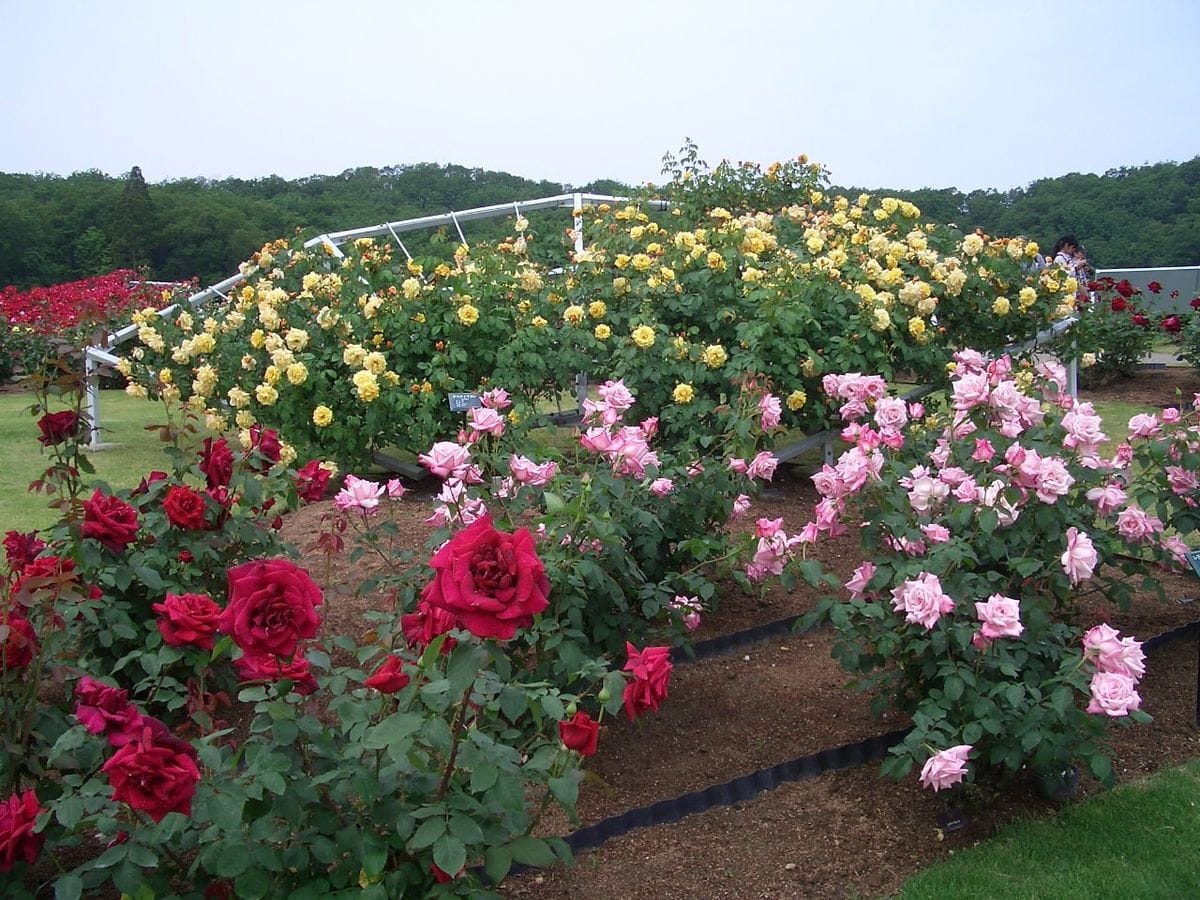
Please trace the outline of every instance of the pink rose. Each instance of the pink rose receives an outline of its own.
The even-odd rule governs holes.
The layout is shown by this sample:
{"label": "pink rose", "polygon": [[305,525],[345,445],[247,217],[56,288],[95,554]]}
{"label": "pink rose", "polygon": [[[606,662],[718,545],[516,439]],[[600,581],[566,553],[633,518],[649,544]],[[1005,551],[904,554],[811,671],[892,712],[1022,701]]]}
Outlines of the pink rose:
{"label": "pink rose", "polygon": [[761,451],[754,458],[747,467],[746,474],[752,478],[759,478],[770,481],[779,462],[770,451]]}
{"label": "pink rose", "polygon": [[1069,527],[1066,532],[1067,548],[1061,558],[1062,567],[1069,578],[1073,586],[1092,576],[1098,561],[1098,555],[1090,538],[1087,534],[1074,527]]}
{"label": "pink rose", "polygon": [[1132,417],[1128,422],[1129,439],[1158,437],[1161,433],[1161,426],[1157,417],[1151,414],[1139,414]]}
{"label": "pink rose", "polygon": [[1024,630],[1019,618],[1019,602],[1015,599],[998,594],[992,594],[985,603],[975,603],[976,613],[982,624],[981,631],[984,638],[993,639],[1004,637],[1018,637]]}
{"label": "pink rose", "polygon": [[487,391],[482,394],[482,403],[484,407],[497,410],[503,410],[513,405],[508,392],[504,389],[500,387]]}
{"label": "pink rose", "polygon": [[462,478],[465,470],[470,463],[470,449],[457,443],[445,441],[435,443],[427,454],[418,455],[418,461],[434,474],[443,479],[451,477]]}
{"label": "pink rose", "polygon": [[1128,715],[1129,711],[1140,709],[1141,699],[1135,688],[1135,682],[1131,677],[1119,673],[1099,671],[1093,676],[1090,687],[1091,691],[1091,699],[1086,710],[1090,714],[1104,714],[1111,717],[1122,717]]}
{"label": "pink rose", "polygon": [[648,710],[657,710],[661,702],[667,695],[670,676],[673,666],[670,659],[670,650],[666,647],[648,647],[640,651],[627,641],[627,662],[624,668],[632,677],[625,686],[623,698],[625,711],[631,721]]}
{"label": "pink rose", "polygon": [[509,468],[516,481],[536,486],[546,485],[556,475],[558,468],[557,463],[551,461],[541,464],[536,464],[525,456],[512,455],[509,461]]}
{"label": "pink rose", "polygon": [[505,427],[503,417],[497,410],[486,407],[476,407],[469,410],[468,415],[468,424],[476,436],[486,433],[498,437],[502,435]]}
{"label": "pink rose", "polygon": [[651,492],[657,496],[662,497],[666,496],[674,490],[674,484],[671,479],[661,477],[653,480],[649,488]]}
{"label": "pink rose", "polygon": [[759,401],[760,423],[763,432],[768,431],[780,425],[782,409],[781,402],[778,397],[768,394]]}
{"label": "pink rose", "polygon": [[906,613],[905,622],[921,625],[927,629],[932,629],[942,615],[951,612],[954,607],[954,601],[943,592],[938,577],[929,572],[916,578],[905,581],[901,586],[892,590],[894,611]]}
{"label": "pink rose", "polygon": [[855,599],[861,599],[865,594],[866,589],[876,572],[876,566],[870,561],[866,561],[856,568],[851,579],[845,585]]}
{"label": "pink rose", "polygon": [[359,510],[365,515],[372,514],[377,509],[386,490],[384,486],[376,482],[358,478],[353,475],[347,475],[344,480],[344,486],[337,494],[334,499],[334,504],[339,511],[344,511],[352,509]]}
{"label": "pink rose", "polygon": [[139,736],[142,714],[128,699],[128,691],[111,686],[85,675],[76,683],[75,692],[77,703],[75,716],[90,734],[104,734],[113,747],[122,747]]}
{"label": "pink rose", "polygon": [[966,774],[968,758],[972,745],[960,745],[937,752],[926,761],[920,775],[920,781],[923,786],[932,788],[936,792],[960,783]]}

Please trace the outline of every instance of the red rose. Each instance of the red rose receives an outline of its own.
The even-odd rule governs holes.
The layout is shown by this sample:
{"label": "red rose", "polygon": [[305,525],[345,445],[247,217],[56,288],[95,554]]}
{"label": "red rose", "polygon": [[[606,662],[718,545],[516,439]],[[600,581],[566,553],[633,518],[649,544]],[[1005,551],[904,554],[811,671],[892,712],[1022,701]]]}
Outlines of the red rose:
{"label": "red rose", "polygon": [[1150,326],[1150,321],[1146,315],[1140,312],[1134,314],[1131,318],[1131,320],[1134,324],[1144,328]]}
{"label": "red rose", "polygon": [[623,696],[624,707],[629,719],[633,720],[648,710],[657,710],[661,701],[666,698],[671,670],[670,651],[668,647],[648,647],[640,651],[627,641],[627,662],[623,670],[632,674],[633,679],[626,684]]}
{"label": "red rose", "polygon": [[1120,297],[1115,297],[1111,303],[1111,309],[1115,312],[1120,312],[1126,310],[1128,305],[1124,299]]}
{"label": "red rose", "polygon": [[35,631],[29,620],[15,611],[9,611],[0,618],[0,648],[3,652],[3,662],[6,670],[11,671],[27,667],[31,662],[38,648]]}
{"label": "red rose", "polygon": [[0,805],[0,872],[9,873],[19,858],[29,865],[35,861],[44,843],[44,836],[34,832],[37,816],[43,811],[33,790],[27,788],[21,795],[14,793]]}
{"label": "red rose", "polygon": [[193,747],[186,742],[170,736],[163,725],[146,718],[134,739],[119,749],[102,767],[113,788],[112,801],[127,803],[132,809],[144,811],[156,822],[160,822],[169,812],[179,812],[190,816],[192,799],[200,778]]}
{"label": "red rose", "polygon": [[577,711],[570,721],[559,721],[558,726],[561,742],[569,749],[577,752],[586,757],[596,754],[600,725],[584,711]]}
{"label": "red rose", "polygon": [[112,746],[122,747],[139,737],[143,718],[139,710],[129,702],[127,691],[103,683],[85,675],[75,685],[75,694],[77,701],[75,716],[90,734],[105,734]]}
{"label": "red rose", "polygon": [[395,693],[404,688],[409,682],[409,677],[402,671],[403,659],[396,655],[390,655],[363,684],[382,693]]}
{"label": "red rose", "polygon": [[1128,280],[1123,279],[1115,285],[1116,291],[1123,297],[1127,299],[1134,293],[1134,289]]}
{"label": "red rose", "polygon": [[294,656],[299,640],[315,637],[320,620],[315,608],[322,603],[322,592],[306,571],[289,560],[278,558],[249,562],[230,569],[227,574],[229,601],[218,622],[220,633],[230,635],[247,656],[262,656],[272,654],[284,658]]}
{"label": "red rose", "polygon": [[206,528],[205,516],[206,508],[204,496],[183,485],[172,485],[163,501],[164,509],[170,522],[178,528],[189,530],[202,530]]}
{"label": "red rose", "polygon": [[329,470],[322,468],[319,461],[314,459],[296,472],[296,487],[297,493],[301,499],[307,502],[320,501],[324,497],[330,478]]}
{"label": "red rose", "polygon": [[201,455],[200,468],[206,478],[207,488],[227,487],[232,476],[233,462],[233,454],[225,438],[219,438],[214,442],[212,438],[205,438]]}
{"label": "red rose", "polygon": [[234,661],[240,680],[247,681],[276,681],[287,679],[293,682],[293,689],[298,693],[307,695],[313,693],[318,687],[315,677],[311,673],[309,661],[302,655],[295,655],[290,662],[284,663],[277,655],[269,654],[246,654]]}
{"label": "red rose", "polygon": [[[421,600],[413,613],[401,615],[401,629],[410,647],[423,651],[433,639],[458,627],[458,620],[452,613]],[[442,645],[441,652],[446,654],[458,644],[454,638],[447,638]]]}
{"label": "red rose", "polygon": [[[275,430],[255,425],[250,428],[250,452],[247,460],[251,460],[250,467],[253,471],[264,472],[281,459],[282,445]],[[252,461],[255,455],[261,458],[256,462]]]}
{"label": "red rose", "polygon": [[1152,293],[1157,294],[1161,292],[1162,288],[1161,284],[1156,281],[1150,281],[1147,285],[1147,289]]}
{"label": "red rose", "polygon": [[41,434],[38,440],[45,446],[50,446],[59,444],[70,438],[77,437],[82,420],[78,414],[70,410],[53,413],[47,413],[40,418],[37,424]]}
{"label": "red rose", "polygon": [[435,863],[431,863],[431,871],[436,882],[440,884],[450,883],[463,874],[463,870],[460,870],[458,874],[454,876],[448,874],[438,867]]}
{"label": "red rose", "polygon": [[1170,315],[1162,319],[1161,324],[1162,329],[1169,333],[1177,333],[1181,331],[1182,327],[1182,319],[1177,315]]}
{"label": "red rose", "polygon": [[130,505],[117,497],[104,494],[97,488],[89,500],[84,502],[84,518],[82,528],[82,537],[95,539],[114,552],[119,553],[135,540],[139,526],[136,510]]}
{"label": "red rose", "polygon": [[1191,300],[1189,305],[1194,309],[1200,309],[1200,295]]}
{"label": "red rose", "polygon": [[547,608],[550,585],[528,529],[523,527],[511,534],[500,532],[493,527],[490,515],[484,515],[455,535],[435,555],[429,563],[434,570],[434,579],[423,592],[422,599],[455,614],[465,628],[478,637],[511,640],[519,627],[529,627],[534,616]]}
{"label": "red rose", "polygon": [[163,603],[153,604],[152,608],[158,615],[157,626],[166,644],[173,647],[194,646],[206,650],[212,650],[219,620],[222,611],[218,604],[206,595],[193,593],[179,594],[168,593]]}
{"label": "red rose", "polygon": [[38,538],[36,532],[22,533],[11,529],[5,535],[3,542],[6,560],[11,571],[19,573],[45,549],[46,543]]}

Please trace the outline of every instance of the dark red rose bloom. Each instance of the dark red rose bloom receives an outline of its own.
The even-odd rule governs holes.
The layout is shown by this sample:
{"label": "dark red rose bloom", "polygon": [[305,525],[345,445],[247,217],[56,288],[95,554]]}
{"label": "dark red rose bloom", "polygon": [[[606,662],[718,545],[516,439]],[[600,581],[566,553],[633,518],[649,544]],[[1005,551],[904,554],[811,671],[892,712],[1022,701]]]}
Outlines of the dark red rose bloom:
{"label": "dark red rose bloom", "polygon": [[46,543],[38,538],[36,532],[22,533],[11,529],[5,535],[3,542],[6,560],[11,571],[19,573],[47,547]]}
{"label": "dark red rose bloom", "polygon": [[484,515],[455,535],[431,558],[430,565],[434,570],[434,579],[423,591],[422,600],[453,613],[465,628],[478,637],[511,640],[518,628],[529,627],[534,616],[547,608],[550,585],[528,529],[523,527],[510,534],[495,530],[490,515]]}
{"label": "dark red rose bloom", "polygon": [[1125,311],[1128,306],[1127,302],[1121,297],[1114,297],[1111,302],[1111,309],[1115,312]]}
{"label": "dark red rose bloom", "polygon": [[1149,318],[1144,314],[1139,312],[1134,314],[1131,318],[1131,320],[1134,324],[1144,328],[1149,326],[1151,324]]}
{"label": "dark red rose bloom", "polygon": [[284,662],[274,654],[246,654],[234,661],[240,680],[246,681],[267,681],[274,682],[287,679],[293,682],[293,690],[300,694],[307,695],[316,691],[318,686],[315,678],[312,674],[308,660],[302,655],[296,655],[288,662]]}
{"label": "dark red rose bloom", "polygon": [[127,691],[103,683],[85,675],[75,685],[75,694],[77,701],[75,716],[91,734],[104,734],[112,746],[121,747],[140,736],[143,715],[128,699]]}
{"label": "dark red rose bloom", "polygon": [[245,654],[259,657],[271,654],[284,658],[293,656],[300,640],[311,638],[316,634],[320,620],[315,608],[322,603],[322,592],[306,571],[289,560],[276,558],[245,563],[228,570],[228,603],[219,620],[218,626],[221,633],[230,635]]}
{"label": "dark red rose bloom", "polygon": [[89,500],[84,502],[84,518],[82,528],[82,537],[95,539],[114,552],[119,553],[135,540],[139,527],[136,509],[117,497],[104,494],[97,488]]}
{"label": "dark red rose bloom", "polygon": [[670,650],[666,647],[648,647],[639,652],[631,643],[627,642],[627,662],[623,670],[631,673],[633,677],[626,685],[623,696],[624,707],[629,719],[633,720],[648,710],[657,710],[661,701],[667,697],[670,676],[673,666],[670,660]]}
{"label": "dark red rose bloom", "polygon": [[157,626],[166,644],[173,647],[193,646],[206,650],[212,650],[219,619],[222,611],[219,605],[206,595],[193,593],[177,594],[168,593],[163,603],[153,603],[152,610],[158,614]]}
{"label": "dark red rose bloom", "polygon": [[28,619],[13,610],[0,617],[0,631],[4,632],[0,640],[0,648],[3,654],[3,664],[7,671],[13,671],[26,668],[31,662],[38,648],[35,631]]}
{"label": "dark red rose bloom", "polygon": [[1200,309],[1200,296],[1199,296],[1192,299],[1189,305],[1194,309]]}
{"label": "dark red rose bloom", "polygon": [[568,749],[573,750],[586,757],[596,754],[600,725],[584,711],[577,711],[570,721],[562,721],[558,723],[559,734],[562,742]]}
{"label": "dark red rose bloom", "polygon": [[166,480],[168,476],[166,472],[155,470],[141,480],[138,486],[132,493],[133,496],[138,496],[146,493],[151,485],[160,481]]}
{"label": "dark red rose bloom", "polygon": [[1123,297],[1127,299],[1133,295],[1134,289],[1130,282],[1125,279],[1123,279],[1115,285],[1115,290]]}
{"label": "dark red rose bloom", "polygon": [[163,725],[146,718],[137,736],[119,749],[102,767],[113,788],[112,801],[125,803],[135,810],[145,811],[155,822],[160,822],[170,811],[190,815],[192,801],[200,775],[192,745],[167,734]]}
{"label": "dark red rose bloom", "polygon": [[1086,283],[1086,287],[1088,291],[1099,291],[1103,289],[1103,285],[1099,282],[1093,280]]}
{"label": "dark red rose bloom", "polygon": [[206,478],[207,488],[226,487],[231,480],[234,457],[228,443],[225,438],[219,438],[215,441],[211,438],[206,437],[201,454],[200,468]]}
{"label": "dark red rose bloom", "polygon": [[296,489],[300,498],[308,503],[322,500],[329,484],[330,476],[329,470],[322,468],[319,461],[314,459],[296,472]]}
{"label": "dark red rose bloom", "polygon": [[436,883],[443,884],[451,882],[462,874],[462,869],[456,876],[451,876],[438,867],[435,863],[431,863],[431,871]]}
{"label": "dark red rose bloom", "polygon": [[[273,464],[279,461],[282,451],[282,446],[276,430],[255,425],[250,428],[250,452],[247,458],[251,460],[251,471],[264,472]],[[260,458],[257,462],[253,461],[256,453]]]}
{"label": "dark red rose bloom", "polygon": [[1183,323],[1179,315],[1170,315],[1163,318],[1160,324],[1162,329],[1169,333],[1177,333],[1181,331]]}
{"label": "dark red rose bloom", "polygon": [[1147,284],[1147,288],[1152,294],[1157,294],[1161,292],[1162,288],[1161,284],[1156,281],[1151,281]]}
{"label": "dark red rose bloom", "polygon": [[236,896],[235,890],[233,882],[226,880],[210,882],[205,888],[203,894],[203,900],[233,900]]}
{"label": "dark red rose bloom", "polygon": [[18,859],[30,865],[35,861],[43,846],[45,836],[33,833],[37,817],[43,810],[33,790],[27,789],[21,794],[14,793],[0,805],[0,872],[10,873]]}
{"label": "dark red rose bloom", "polygon": [[178,528],[189,530],[202,530],[206,528],[205,514],[206,508],[204,496],[188,487],[181,485],[173,485],[169,489],[163,501],[164,509],[170,522]]}
{"label": "dark red rose bloom", "polygon": [[78,413],[69,410],[53,413],[47,413],[40,418],[37,424],[41,434],[38,441],[45,446],[50,446],[59,444],[78,435],[82,421]]}
{"label": "dark red rose bloom", "polygon": [[181,550],[177,555],[177,560],[181,563],[188,564],[194,561],[194,556],[189,550]]}
{"label": "dark red rose bloom", "polygon": [[[409,646],[422,651],[436,637],[458,627],[458,619],[451,613],[422,600],[417,603],[414,613],[401,615],[401,629]],[[455,638],[449,638],[442,644],[441,653],[447,653],[457,645]]]}
{"label": "dark red rose bloom", "polygon": [[365,680],[365,685],[383,693],[395,693],[404,688],[410,681],[409,676],[403,672],[402,667],[404,662],[402,658],[396,655],[389,655],[382,665],[378,667],[372,675]]}

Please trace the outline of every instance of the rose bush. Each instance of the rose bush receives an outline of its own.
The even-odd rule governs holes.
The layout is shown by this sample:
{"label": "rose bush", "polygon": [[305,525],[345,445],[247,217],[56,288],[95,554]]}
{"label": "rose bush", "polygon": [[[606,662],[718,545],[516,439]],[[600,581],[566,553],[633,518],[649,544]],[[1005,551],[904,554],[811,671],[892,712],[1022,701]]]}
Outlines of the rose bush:
{"label": "rose bush", "polygon": [[1055,363],[1015,366],[1007,356],[989,360],[972,350],[958,353],[945,409],[908,408],[899,416],[880,381],[857,375],[827,378],[826,391],[846,400],[844,438],[854,446],[813,478],[822,498],[805,535],[813,540],[857,526],[867,558],[845,586],[848,597],[827,598],[814,618],[830,620],[840,632],[834,656],[876,695],[875,709],[891,706],[911,716],[914,727],[883,767],[897,778],[923,762],[922,781],[937,790],[960,780],[993,784],[1026,768],[1052,779],[1079,759],[1105,782],[1113,778],[1103,741],[1108,721],[1146,721],[1133,687],[1144,672],[1140,644],[1103,626],[1085,634],[1072,623],[1080,593],[1098,591],[1124,607],[1130,598],[1127,576],[1161,565],[1179,566],[1186,548],[1178,534],[1195,528],[1196,486],[1186,467],[1200,461],[1193,433],[1177,409],[1157,416],[1139,416],[1130,422],[1129,439],[1112,450],[1091,405],[1065,395],[1063,370]]}
{"label": "rose bush", "polygon": [[1142,292],[1125,280],[1117,281],[1108,276],[1087,283],[1088,295],[1078,306],[1078,320],[1064,335],[1060,343],[1080,360],[1080,379],[1083,384],[1103,384],[1117,377],[1128,377],[1149,352],[1160,335],[1159,323],[1146,311],[1142,301]]}

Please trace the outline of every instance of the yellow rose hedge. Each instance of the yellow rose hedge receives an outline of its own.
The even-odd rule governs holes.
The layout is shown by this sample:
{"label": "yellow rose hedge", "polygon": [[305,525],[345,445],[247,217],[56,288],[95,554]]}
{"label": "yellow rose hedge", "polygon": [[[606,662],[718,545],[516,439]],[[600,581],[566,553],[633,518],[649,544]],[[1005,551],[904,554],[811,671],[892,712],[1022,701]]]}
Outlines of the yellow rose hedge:
{"label": "yellow rose hedge", "polygon": [[[532,425],[582,370],[596,379],[623,378],[638,399],[638,414],[659,416],[664,440],[689,441],[713,434],[734,386],[752,378],[785,400],[782,425],[810,431],[832,421],[819,384],[824,373],[856,371],[939,381],[954,347],[992,350],[1029,337],[1072,310],[1075,286],[1060,269],[1034,270],[1035,245],[924,223],[916,206],[893,198],[828,196],[820,187],[820,167],[793,163],[760,169],[725,165],[710,173],[682,170],[666,191],[679,204],[653,215],[637,202],[583,208],[585,248],[562,270],[530,260],[523,232],[496,245],[460,247],[452,262],[398,260],[390,243],[366,239],[339,248],[310,248],[278,241],[264,247],[243,268],[248,280],[226,305],[199,308],[165,321],[139,313],[138,344],[123,364],[134,393],[178,393],[217,427],[271,425],[295,445],[348,464],[364,463],[373,449],[394,446],[420,451],[455,432],[463,419],[446,404],[449,392],[506,388],[516,400],[512,421]],[[736,198],[775,200],[786,194],[794,201],[773,209],[747,210]],[[728,205],[705,206],[711,196]]]}

